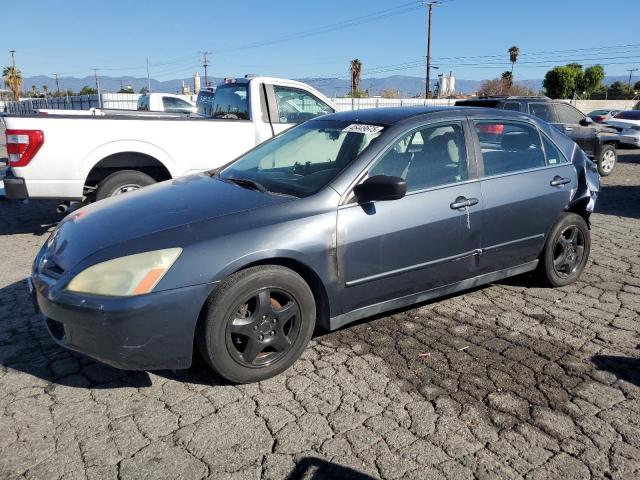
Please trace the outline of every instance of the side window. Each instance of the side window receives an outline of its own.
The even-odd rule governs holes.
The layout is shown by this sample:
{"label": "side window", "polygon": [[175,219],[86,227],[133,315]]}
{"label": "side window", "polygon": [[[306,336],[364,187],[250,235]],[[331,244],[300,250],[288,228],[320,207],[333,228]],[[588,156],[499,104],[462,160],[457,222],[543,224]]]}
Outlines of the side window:
{"label": "side window", "polygon": [[559,104],[555,104],[556,114],[560,123],[567,124],[578,124],[584,117],[584,115],[572,106],[558,103]]}
{"label": "side window", "polygon": [[546,103],[530,103],[529,108],[530,114],[540,118],[545,121],[551,123],[555,122],[550,104]]}
{"label": "side window", "polygon": [[333,113],[333,109],[317,98],[309,93],[299,89],[288,87],[274,85],[274,89],[278,111],[278,118],[274,119],[274,123],[298,124],[318,116]]}
{"label": "side window", "polygon": [[515,172],[545,166],[545,159],[541,144],[540,134],[536,128],[527,124],[516,122],[494,121],[480,121],[475,123],[475,128],[480,141],[484,167],[484,176],[491,176]]}
{"label": "side window", "polygon": [[515,102],[507,102],[506,104],[505,102],[504,109],[507,110],[517,111],[519,112],[521,111],[520,104]]}
{"label": "side window", "polygon": [[410,192],[437,186],[468,180],[466,147],[462,125],[458,123],[442,124],[414,130],[400,139],[369,169],[369,176],[380,175],[396,176],[404,178],[407,182],[407,191]]}
{"label": "side window", "polygon": [[542,135],[543,142],[546,160],[547,165],[554,165],[562,163],[566,163],[568,161],[565,157],[555,145],[544,135]]}
{"label": "side window", "polygon": [[162,99],[164,112],[165,111],[170,112],[176,107],[175,100],[173,97],[163,97]]}

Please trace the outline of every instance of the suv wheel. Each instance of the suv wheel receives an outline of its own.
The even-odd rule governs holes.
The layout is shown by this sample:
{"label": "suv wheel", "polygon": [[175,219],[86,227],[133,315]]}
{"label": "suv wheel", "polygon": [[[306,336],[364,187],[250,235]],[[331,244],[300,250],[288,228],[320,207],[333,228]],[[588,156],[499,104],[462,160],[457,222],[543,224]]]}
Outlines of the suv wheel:
{"label": "suv wheel", "polygon": [[272,377],[286,370],[299,358],[311,338],[315,325],[316,307],[313,295],[307,283],[295,271],[279,266],[257,266],[240,271],[223,280],[217,287],[206,308],[206,315],[197,332],[198,349],[206,362],[221,376],[235,383],[245,383],[259,381]]}
{"label": "suv wheel", "polygon": [[597,160],[598,169],[600,176],[607,176],[611,174],[617,161],[617,153],[614,145],[606,144],[602,146],[599,157]]}

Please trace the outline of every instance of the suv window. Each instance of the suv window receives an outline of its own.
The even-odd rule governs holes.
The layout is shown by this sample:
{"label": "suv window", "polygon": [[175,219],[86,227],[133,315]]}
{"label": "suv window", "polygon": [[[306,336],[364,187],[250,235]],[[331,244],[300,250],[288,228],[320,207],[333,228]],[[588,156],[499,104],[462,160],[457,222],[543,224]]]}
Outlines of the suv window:
{"label": "suv window", "polygon": [[466,149],[462,124],[456,123],[432,126],[413,131],[399,139],[388,152],[373,165],[369,172],[369,176],[380,175],[398,176],[404,178],[407,182],[407,192],[468,180]]}
{"label": "suv window", "polygon": [[278,117],[274,123],[298,124],[318,116],[333,113],[334,110],[316,97],[307,92],[296,88],[274,85],[274,89],[278,111]]}
{"label": "suv window", "polygon": [[504,109],[507,110],[517,111],[519,112],[521,111],[520,104],[515,102],[508,102],[504,104]]}
{"label": "suv window", "polygon": [[[537,129],[530,125],[518,122],[500,121],[475,121],[475,128],[479,138],[482,153],[485,177],[510,173],[541,167],[546,165],[541,143],[540,135]],[[488,136],[486,132],[492,133]]]}
{"label": "suv window", "polygon": [[529,103],[529,113],[547,122],[551,123],[555,122],[551,108],[551,104],[547,103]]}
{"label": "suv window", "polygon": [[564,124],[579,124],[581,120],[583,120],[585,116],[579,111],[570,105],[561,103],[554,104],[556,110],[556,114],[558,118],[558,122]]}

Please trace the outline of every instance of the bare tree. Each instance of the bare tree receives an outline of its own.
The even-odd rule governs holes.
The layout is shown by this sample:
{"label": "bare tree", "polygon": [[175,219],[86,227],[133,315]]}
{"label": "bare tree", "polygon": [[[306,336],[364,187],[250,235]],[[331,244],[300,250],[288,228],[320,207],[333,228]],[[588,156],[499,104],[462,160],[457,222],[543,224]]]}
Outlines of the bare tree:
{"label": "bare tree", "polygon": [[361,61],[359,59],[355,59],[350,62],[351,82],[351,90],[352,96],[358,95],[359,90],[359,85],[361,77],[361,73],[362,65]]}

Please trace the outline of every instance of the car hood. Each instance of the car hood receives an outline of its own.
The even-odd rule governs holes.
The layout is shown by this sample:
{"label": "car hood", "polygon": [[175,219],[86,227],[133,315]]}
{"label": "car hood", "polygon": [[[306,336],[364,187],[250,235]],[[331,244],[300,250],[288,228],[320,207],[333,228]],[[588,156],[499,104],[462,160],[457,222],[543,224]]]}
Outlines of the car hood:
{"label": "car hood", "polygon": [[47,254],[61,269],[67,270],[88,256],[102,249],[154,233],[202,221],[292,201],[293,197],[258,192],[219,180],[206,174],[197,174],[166,181],[125,195],[102,200],[69,214],[58,226],[46,244]]}

